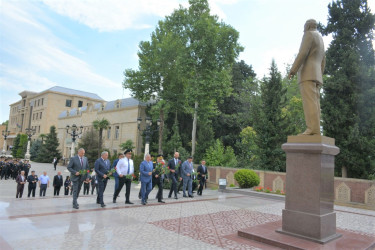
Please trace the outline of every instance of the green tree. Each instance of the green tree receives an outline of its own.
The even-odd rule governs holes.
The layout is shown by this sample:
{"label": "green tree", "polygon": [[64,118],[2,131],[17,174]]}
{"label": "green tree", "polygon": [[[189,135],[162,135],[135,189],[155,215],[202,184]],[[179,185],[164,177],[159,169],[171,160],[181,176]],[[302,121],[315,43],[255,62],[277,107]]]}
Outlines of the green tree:
{"label": "green tree", "polygon": [[218,104],[219,114],[213,118],[213,122],[215,133],[215,137],[221,139],[225,146],[232,146],[237,154],[241,151],[237,148],[238,136],[241,132],[243,128],[249,126],[251,123],[251,113],[249,110],[251,100],[255,94],[257,86],[255,79],[256,74],[254,72],[251,66],[247,65],[244,61],[233,63],[232,72],[231,86],[233,90],[230,96],[224,98],[223,102]]}
{"label": "green tree", "polygon": [[121,149],[122,150],[131,149],[132,151],[135,147],[133,141],[129,139],[130,140],[128,140],[125,142],[119,145]]}
{"label": "green tree", "polygon": [[229,146],[225,147],[224,146],[222,142],[218,139],[217,139],[214,145],[208,148],[207,153],[206,151],[205,159],[208,165],[211,166],[236,167],[237,163],[236,156],[235,156],[233,148]]}
{"label": "green tree", "polygon": [[100,151],[102,147],[99,147],[99,140],[100,136],[98,131],[93,129],[90,129],[83,134],[82,137],[79,142],[78,145],[77,149],[81,148],[85,149],[85,155],[87,158],[91,169],[94,168],[94,164],[96,160],[98,157],[98,151]]}
{"label": "green tree", "polygon": [[17,134],[16,139],[15,137],[12,147],[12,151],[11,149],[12,155],[13,157],[17,157],[17,150],[18,152],[20,142],[21,134]]}
{"label": "green tree", "polygon": [[44,143],[44,139],[48,136],[47,135],[43,133],[39,135],[39,138],[41,138],[41,142]]}
{"label": "green tree", "polygon": [[37,140],[33,142],[32,143],[30,149],[30,156],[31,154],[30,159],[33,161],[35,161],[37,158],[40,152],[42,146],[42,142],[41,140]]}
{"label": "green tree", "polygon": [[285,115],[284,116],[282,110],[286,105],[286,90],[283,86],[280,73],[277,68],[275,61],[273,60],[271,64],[270,73],[269,77],[263,79],[260,88],[260,97],[253,109],[254,115],[254,125],[253,127],[256,133],[257,155],[257,163],[259,168],[274,171],[285,171],[285,154],[281,148],[282,143],[286,142],[287,136],[290,132],[286,130],[288,125]]}
{"label": "green tree", "polygon": [[230,93],[230,73],[231,67],[242,48],[237,42],[239,36],[237,31],[230,26],[218,21],[218,17],[211,15],[207,0],[189,0],[189,9],[181,7],[163,20],[159,22],[158,26],[151,36],[151,42],[141,42],[139,55],[139,71],[125,70],[125,76],[124,87],[130,88],[134,96],[143,100],[151,98],[167,101],[174,108],[170,111],[182,110],[193,116],[192,134],[191,145],[193,155],[195,152],[197,120],[199,114],[207,116],[213,114],[219,101]]}
{"label": "green tree", "polygon": [[20,134],[20,138],[17,151],[15,157],[20,158],[24,158],[26,151],[28,139],[28,136],[25,134]]}
{"label": "green tree", "polygon": [[172,18],[179,20],[183,20],[183,25],[175,26],[174,32],[184,43],[185,52],[182,71],[185,77],[185,89],[186,111],[193,115],[192,138],[192,156],[195,152],[197,120],[200,113],[206,117],[213,113],[216,109],[218,102],[231,93],[231,72],[232,66],[238,55],[243,49],[238,43],[239,33],[231,26],[219,21],[217,16],[211,15],[209,6],[207,0],[189,0],[190,5],[189,9],[181,9],[172,13]]}
{"label": "green tree", "polygon": [[240,141],[238,141],[236,146],[239,150],[239,167],[254,167],[254,162],[256,162],[257,158],[258,147],[256,143],[256,140],[257,136],[255,131],[252,126],[251,128],[250,126],[243,129],[240,134]]}
{"label": "green tree", "polygon": [[286,106],[282,111],[283,111],[283,116],[287,117],[288,125],[287,131],[289,131],[291,135],[295,135],[303,132],[305,128],[305,122],[302,101],[301,97],[293,96],[289,100],[288,98],[288,102]]}
{"label": "green tree", "polygon": [[9,120],[6,120],[4,123],[3,121],[1,125],[6,125],[6,132],[8,129]]}
{"label": "green tree", "polygon": [[98,158],[99,158],[101,154],[101,150],[103,146],[103,130],[107,129],[108,128],[110,124],[109,121],[104,118],[100,119],[98,119],[92,122],[94,128],[98,131],[99,131],[99,135],[98,148],[97,154]]}
{"label": "green tree", "polygon": [[337,145],[340,149],[340,153],[335,159],[336,174],[341,176],[341,167],[347,168],[348,177],[357,178],[366,178],[375,171],[375,161],[374,156],[375,146],[375,59],[373,45],[373,36],[375,20],[375,16],[371,13],[366,0],[342,0],[332,2],[328,7],[329,13],[327,26],[320,28],[324,35],[332,35],[333,39],[330,44],[326,54],[327,59],[326,68],[326,76],[323,88],[322,108],[323,130],[325,135],[335,138]]}
{"label": "green tree", "polygon": [[40,150],[40,152],[36,160],[38,162],[51,163],[55,156],[57,159],[61,158],[61,155],[58,149],[59,143],[57,136],[56,127],[51,125],[50,129],[50,133],[47,134],[45,142],[42,146]]}

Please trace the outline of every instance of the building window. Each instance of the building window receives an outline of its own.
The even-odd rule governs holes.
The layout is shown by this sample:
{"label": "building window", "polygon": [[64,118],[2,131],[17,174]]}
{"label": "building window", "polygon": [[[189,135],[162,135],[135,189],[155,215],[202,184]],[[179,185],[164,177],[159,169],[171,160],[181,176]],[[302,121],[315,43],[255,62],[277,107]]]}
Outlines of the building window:
{"label": "building window", "polygon": [[78,101],[78,107],[82,107],[83,105],[83,101]]}
{"label": "building window", "polygon": [[38,99],[38,105],[36,106],[40,106],[40,99]]}
{"label": "building window", "polygon": [[38,120],[38,113],[36,113],[36,120]]}
{"label": "building window", "polygon": [[43,99],[42,97],[41,102],[42,107],[43,105],[44,97]]}
{"label": "building window", "polygon": [[118,139],[119,137],[119,126],[116,126],[115,129],[115,139]]}
{"label": "building window", "polygon": [[111,137],[111,127],[108,127],[107,132],[107,139],[110,139]]}
{"label": "building window", "polygon": [[73,100],[66,100],[66,107],[71,107],[72,101]]}
{"label": "building window", "polygon": [[38,133],[40,133],[40,125],[38,128]]}
{"label": "building window", "polygon": [[31,119],[35,120],[35,113],[33,113],[33,118]]}
{"label": "building window", "polygon": [[41,111],[39,117],[40,115],[40,119],[42,119],[42,113]]}
{"label": "building window", "polygon": [[26,104],[26,100],[23,100],[23,106],[24,108]]}

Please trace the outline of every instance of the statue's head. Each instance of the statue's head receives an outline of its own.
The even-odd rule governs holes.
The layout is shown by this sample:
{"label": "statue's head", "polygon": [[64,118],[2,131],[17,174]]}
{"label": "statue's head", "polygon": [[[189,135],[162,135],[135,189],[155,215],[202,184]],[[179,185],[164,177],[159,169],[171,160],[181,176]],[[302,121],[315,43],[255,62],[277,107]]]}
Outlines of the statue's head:
{"label": "statue's head", "polygon": [[316,20],[312,19],[308,19],[310,20],[307,20],[304,26],[304,31],[310,31],[317,30],[317,28],[318,24],[317,24]]}

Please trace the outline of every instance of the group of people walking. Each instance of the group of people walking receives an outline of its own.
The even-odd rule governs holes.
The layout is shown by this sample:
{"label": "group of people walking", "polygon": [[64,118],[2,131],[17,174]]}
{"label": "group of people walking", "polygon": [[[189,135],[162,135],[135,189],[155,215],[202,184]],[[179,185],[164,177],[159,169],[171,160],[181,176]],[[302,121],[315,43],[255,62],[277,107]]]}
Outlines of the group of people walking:
{"label": "group of people walking", "polygon": [[[162,156],[158,156],[154,164],[150,154],[146,154],[144,160],[140,165],[140,174],[139,179],[141,183],[140,198],[143,205],[147,204],[149,194],[154,187],[158,185],[158,191],[156,197],[160,203],[164,203],[163,198],[163,182],[168,176],[171,183],[170,193],[168,197],[171,198],[174,192],[174,199],[178,199],[177,192],[177,184],[179,179],[183,184],[183,196],[193,198],[193,190],[192,186],[194,169],[192,162],[193,157],[189,157],[183,164],[179,158],[179,153],[175,151],[174,158],[170,160],[166,167]],[[107,206],[104,202],[103,195],[105,191],[109,177],[113,174],[115,181],[115,185],[113,197],[113,203],[116,203],[123,186],[125,186],[125,204],[134,204],[130,200],[131,183],[134,176],[134,163],[131,158],[132,154],[132,150],[127,150],[123,153],[119,154],[117,159],[111,164],[108,158],[108,152],[105,151],[101,153],[101,157],[96,160],[94,165],[97,191],[96,203],[103,207]],[[70,179],[72,184],[73,196],[73,200],[72,204],[74,209],[79,209],[78,198],[83,183],[87,184],[90,170],[88,160],[85,156],[85,150],[80,148],[77,155],[71,158],[67,168],[71,174]],[[197,170],[197,176],[199,183],[198,195],[202,195],[202,191],[206,181],[207,175],[207,168],[204,160]]]}

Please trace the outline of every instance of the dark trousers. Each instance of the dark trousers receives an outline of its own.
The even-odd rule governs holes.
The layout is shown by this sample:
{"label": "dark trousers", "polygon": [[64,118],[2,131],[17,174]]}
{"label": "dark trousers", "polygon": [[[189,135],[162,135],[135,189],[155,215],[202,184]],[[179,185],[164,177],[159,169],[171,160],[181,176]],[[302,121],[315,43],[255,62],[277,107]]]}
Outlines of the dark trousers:
{"label": "dark trousers", "polygon": [[114,191],[115,193],[119,185],[119,177],[117,173],[116,173],[112,176],[114,176],[115,183],[114,187]]}
{"label": "dark trousers", "polygon": [[96,194],[98,194],[98,188],[97,184],[92,184],[91,189],[91,193],[93,196],[94,190],[96,190]]}
{"label": "dark trousers", "polygon": [[69,193],[69,186],[66,186],[64,192],[65,190],[64,195],[68,195]]}
{"label": "dark trousers", "polygon": [[54,196],[57,196],[55,195],[59,196],[59,191],[60,193],[61,186],[54,186]]}
{"label": "dark trousers", "polygon": [[201,178],[199,183],[199,187],[197,193],[198,195],[202,195],[202,191],[205,184],[206,180],[205,178]]}
{"label": "dark trousers", "polygon": [[182,189],[180,188],[183,187],[183,181],[184,183],[183,178],[179,183],[177,190],[178,192]]}
{"label": "dark trousers", "polygon": [[31,193],[32,193],[32,197],[35,197],[35,194],[36,186],[28,186],[28,196],[29,198]]}
{"label": "dark trousers", "polygon": [[125,183],[126,187],[125,196],[125,201],[127,202],[131,201],[129,199],[130,195],[131,183],[131,179],[127,179],[125,176],[117,178],[119,179],[119,183],[118,187],[115,192],[113,198],[115,201],[121,190]]}
{"label": "dark trousers", "polygon": [[22,198],[22,196],[24,188],[24,184],[17,184],[17,189],[16,198]]}
{"label": "dark trousers", "polygon": [[45,196],[46,191],[47,187],[47,184],[41,184],[40,187],[40,196]]}
{"label": "dark trousers", "polygon": [[57,162],[56,164],[55,162],[54,167],[55,172],[56,170]]}
{"label": "dark trousers", "polygon": [[176,176],[175,174],[171,174],[170,177],[171,181],[172,179],[172,184],[170,189],[169,196],[167,197],[171,197],[173,191],[176,198],[177,196],[177,181]]}
{"label": "dark trousers", "polygon": [[79,195],[83,182],[81,179],[76,180],[78,181],[72,181],[73,185],[73,205],[78,205],[77,200],[79,196]]}
{"label": "dark trousers", "polygon": [[157,201],[162,201],[163,197],[163,180],[159,179],[160,177],[158,178],[154,181],[152,183],[152,189],[156,186],[158,186],[158,191],[156,197],[159,200]]}
{"label": "dark trousers", "polygon": [[84,194],[88,195],[89,194],[90,184],[91,183],[84,183],[84,189],[83,194],[86,195]]}
{"label": "dark trousers", "polygon": [[103,197],[104,192],[107,184],[107,179],[99,178],[98,179],[98,188],[97,203],[102,204],[104,204]]}

